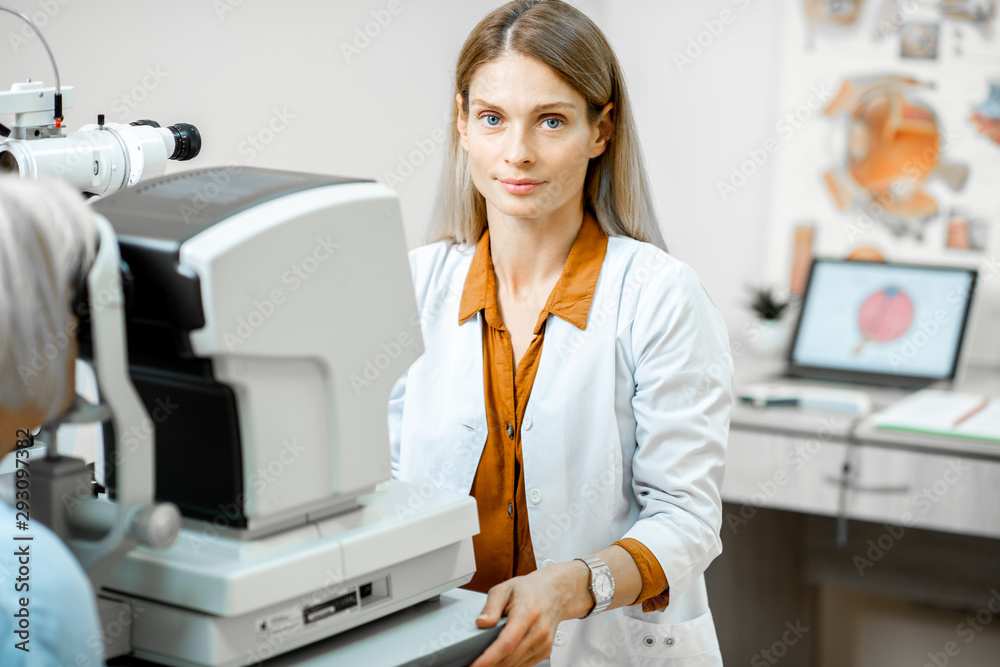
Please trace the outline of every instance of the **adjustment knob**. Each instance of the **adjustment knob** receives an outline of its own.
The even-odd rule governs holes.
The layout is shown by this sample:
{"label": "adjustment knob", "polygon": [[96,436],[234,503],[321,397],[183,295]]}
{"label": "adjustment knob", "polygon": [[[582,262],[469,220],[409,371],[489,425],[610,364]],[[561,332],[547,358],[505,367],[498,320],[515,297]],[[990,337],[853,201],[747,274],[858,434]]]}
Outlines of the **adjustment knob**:
{"label": "adjustment knob", "polygon": [[181,525],[181,514],[177,506],[171,503],[158,503],[154,505],[148,505],[139,510],[134,514],[129,526],[129,534],[141,544],[157,549],[162,550],[170,547],[177,538]]}

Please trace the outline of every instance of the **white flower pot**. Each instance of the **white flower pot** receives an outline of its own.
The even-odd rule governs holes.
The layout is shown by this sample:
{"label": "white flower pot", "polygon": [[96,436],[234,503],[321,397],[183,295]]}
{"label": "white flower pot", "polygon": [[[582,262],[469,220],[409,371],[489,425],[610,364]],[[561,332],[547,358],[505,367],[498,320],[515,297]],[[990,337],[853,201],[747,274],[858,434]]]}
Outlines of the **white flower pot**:
{"label": "white flower pot", "polygon": [[768,319],[759,319],[755,328],[755,335],[751,333],[750,340],[751,345],[759,352],[769,354],[774,354],[782,352],[785,348],[788,332],[785,323],[780,320]]}

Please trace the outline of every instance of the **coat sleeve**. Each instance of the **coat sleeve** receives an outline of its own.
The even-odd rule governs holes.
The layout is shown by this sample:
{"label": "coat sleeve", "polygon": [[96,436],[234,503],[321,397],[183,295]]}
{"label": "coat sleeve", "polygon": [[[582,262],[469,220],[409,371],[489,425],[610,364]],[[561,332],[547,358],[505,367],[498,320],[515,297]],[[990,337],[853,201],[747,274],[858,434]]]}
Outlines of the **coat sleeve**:
{"label": "coat sleeve", "polygon": [[[389,394],[389,452],[391,456],[392,478],[396,480],[399,476],[399,454],[403,436],[403,403],[406,398],[406,376],[411,372],[407,368],[392,386],[392,390]],[[423,297],[425,289],[421,281],[422,274],[420,270],[422,249],[418,248],[407,253],[410,261],[410,278],[413,282],[413,292],[417,302],[417,315],[420,316],[423,306]]]}
{"label": "coat sleeve", "polygon": [[[398,479],[402,434],[402,427],[406,382],[409,368],[394,382],[388,403],[388,426],[391,460],[392,479]],[[417,306],[418,317],[422,314],[422,308],[426,287],[423,283],[424,273],[420,269],[423,263],[421,260],[426,251],[419,248],[409,251],[408,255]]]}
{"label": "coat sleeve", "polygon": [[[418,315],[421,323],[421,334],[423,337],[423,313],[427,295],[438,269],[451,247],[449,244],[440,242],[410,250],[408,255]],[[388,406],[388,427],[391,458],[391,470],[393,479],[398,478],[402,437],[402,427],[406,385],[409,369],[407,369],[395,383],[391,391]]]}
{"label": "coat sleeve", "polygon": [[638,520],[626,535],[643,543],[654,554],[666,575],[672,598],[680,594],[698,578],[722,549],[720,534],[722,515],[720,488],[722,484],[732,402],[733,365],[725,323],[692,269],[671,257],[666,266],[647,279],[640,289],[631,330],[631,349],[634,366],[635,393],[632,402],[636,425],[636,445],[632,462],[632,487],[641,511]]}
{"label": "coat sleeve", "polygon": [[406,381],[408,370],[395,383],[391,392],[388,404],[388,426],[391,457],[391,468],[393,480],[398,478],[402,429],[402,420]]}

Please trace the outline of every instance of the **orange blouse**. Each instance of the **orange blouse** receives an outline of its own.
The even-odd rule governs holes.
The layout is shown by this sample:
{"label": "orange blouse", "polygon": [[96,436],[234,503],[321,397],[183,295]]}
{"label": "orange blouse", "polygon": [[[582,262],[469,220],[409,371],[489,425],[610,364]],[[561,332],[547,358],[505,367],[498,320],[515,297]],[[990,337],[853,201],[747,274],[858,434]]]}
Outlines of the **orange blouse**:
{"label": "orange blouse", "polygon": [[[477,500],[481,532],[473,538],[477,569],[473,579],[462,588],[484,592],[502,581],[534,571],[536,566],[529,530],[522,464],[521,433],[522,421],[540,359],[547,317],[551,314],[560,317],[582,330],[586,329],[589,311],[605,256],[608,238],[592,215],[587,213],[561,274],[539,316],[531,343],[515,369],[511,339],[498,313],[495,277],[490,250],[489,229],[485,231],[478,242],[464,287],[459,312],[459,325],[480,311],[484,312],[483,336],[484,384],[488,426],[488,436],[470,492]],[[669,601],[668,583],[658,560],[640,541],[626,538],[614,543],[627,550],[636,562],[642,576],[643,588],[635,604],[642,604],[645,611],[661,610]]]}

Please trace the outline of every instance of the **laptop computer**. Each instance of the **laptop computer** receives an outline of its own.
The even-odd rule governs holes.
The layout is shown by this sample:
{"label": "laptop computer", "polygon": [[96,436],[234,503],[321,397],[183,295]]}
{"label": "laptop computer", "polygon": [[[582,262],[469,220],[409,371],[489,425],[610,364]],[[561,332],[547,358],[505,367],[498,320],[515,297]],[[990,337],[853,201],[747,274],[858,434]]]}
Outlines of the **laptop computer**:
{"label": "laptop computer", "polygon": [[788,349],[787,366],[781,376],[815,381],[877,385],[888,387],[914,389],[932,385],[947,386],[954,381],[958,372],[977,276],[976,270],[967,268],[864,262],[818,258],[813,261],[794,333]]}

